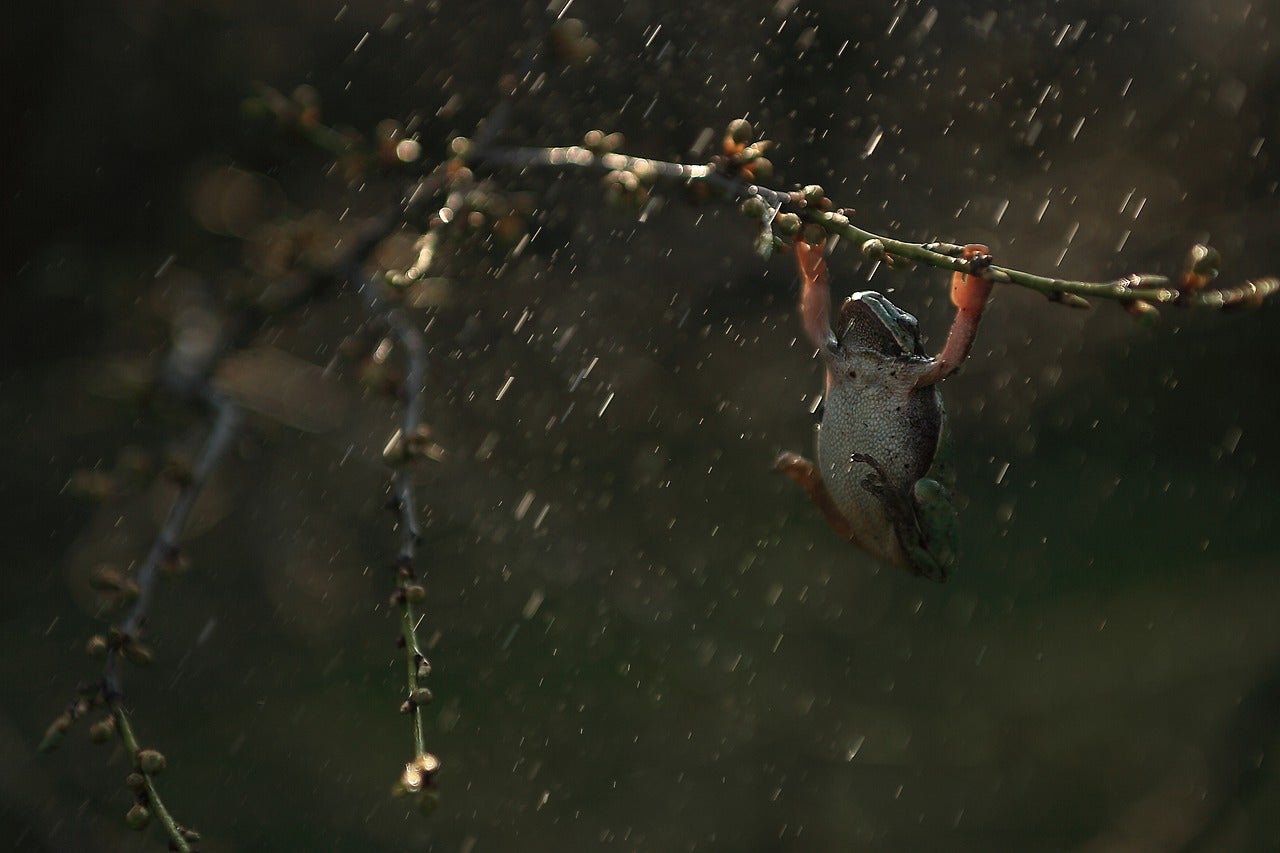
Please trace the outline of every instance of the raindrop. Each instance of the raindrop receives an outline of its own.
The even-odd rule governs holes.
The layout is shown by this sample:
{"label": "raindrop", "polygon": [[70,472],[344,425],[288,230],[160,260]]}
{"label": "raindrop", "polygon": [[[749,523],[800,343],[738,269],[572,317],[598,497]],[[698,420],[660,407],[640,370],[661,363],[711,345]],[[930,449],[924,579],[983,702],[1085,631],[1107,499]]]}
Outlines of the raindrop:
{"label": "raindrop", "polygon": [[495,401],[501,401],[513,383],[514,381],[514,376],[508,376],[498,392],[495,396]]}
{"label": "raindrop", "polygon": [[862,154],[862,159],[867,159],[872,155],[883,137],[884,133],[883,129],[878,125],[870,138]]}
{"label": "raindrop", "polygon": [[993,220],[993,224],[998,226],[1001,222],[1010,204],[1010,200],[1006,198],[1002,201],[998,207]]}
{"label": "raindrop", "polygon": [[1043,202],[1034,214],[1034,221],[1038,223],[1041,221],[1050,203],[1051,199],[1046,197]]}

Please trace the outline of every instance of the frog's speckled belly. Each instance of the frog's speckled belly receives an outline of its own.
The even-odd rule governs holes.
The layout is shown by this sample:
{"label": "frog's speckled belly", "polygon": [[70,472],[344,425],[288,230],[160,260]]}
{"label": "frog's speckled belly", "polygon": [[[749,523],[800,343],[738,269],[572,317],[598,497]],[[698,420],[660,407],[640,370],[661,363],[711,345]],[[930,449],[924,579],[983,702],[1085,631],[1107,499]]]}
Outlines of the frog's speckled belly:
{"label": "frog's speckled belly", "polygon": [[[860,546],[883,561],[906,567],[907,561],[898,537],[897,524],[911,522],[912,517],[902,518],[903,510],[914,512],[913,486],[923,476],[939,437],[936,418],[927,417],[930,406],[936,407],[936,389],[923,389],[904,393],[899,382],[890,387],[873,384],[854,389],[837,382],[829,391],[817,444],[818,465],[827,489],[851,527]],[[887,476],[888,502],[900,508],[896,514],[886,509],[886,497],[866,488],[864,481],[879,483],[881,478],[871,466],[863,462],[850,462],[850,455],[857,453],[875,458]]]}

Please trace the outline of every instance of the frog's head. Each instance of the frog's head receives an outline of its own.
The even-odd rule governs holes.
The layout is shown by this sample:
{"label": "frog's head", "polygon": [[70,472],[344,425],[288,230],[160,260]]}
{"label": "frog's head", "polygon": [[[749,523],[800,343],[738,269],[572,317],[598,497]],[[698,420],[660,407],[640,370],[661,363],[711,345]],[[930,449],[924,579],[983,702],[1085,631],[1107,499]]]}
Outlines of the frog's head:
{"label": "frog's head", "polygon": [[925,353],[920,342],[918,322],[914,316],[900,309],[882,294],[874,291],[863,291],[852,294],[842,305],[836,332],[840,345],[845,348],[869,350],[890,358],[923,357]]}

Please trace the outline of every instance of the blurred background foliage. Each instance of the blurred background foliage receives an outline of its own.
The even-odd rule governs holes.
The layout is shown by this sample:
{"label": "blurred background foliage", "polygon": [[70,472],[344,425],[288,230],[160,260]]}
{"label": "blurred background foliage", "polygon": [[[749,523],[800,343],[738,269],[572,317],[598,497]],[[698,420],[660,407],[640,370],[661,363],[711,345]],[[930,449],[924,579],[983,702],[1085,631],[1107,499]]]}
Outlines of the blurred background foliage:
{"label": "blurred background foliage", "polygon": [[[534,175],[502,179],[537,199],[536,236],[518,260],[493,247],[452,258],[420,316],[433,352],[426,413],[448,458],[420,471],[427,516],[427,639],[436,665],[429,745],[444,761],[442,807],[426,821],[386,794],[410,752],[387,566],[394,547],[380,456],[395,410],[344,370],[321,374],[362,310],[345,292],[273,330],[227,380],[248,398],[285,400],[248,431],[203,498],[188,537],[191,572],[164,587],[151,624],[159,661],[126,684],[142,739],[170,756],[163,790],[178,817],[205,832],[204,849],[659,850],[1274,850],[1280,843],[1280,779],[1271,760],[1280,710],[1280,647],[1274,375],[1280,352],[1277,311],[1166,316],[1159,330],[1143,330],[1111,304],[1076,313],[1000,287],[971,362],[943,388],[957,438],[966,552],[960,573],[942,587],[881,569],[833,537],[803,497],[768,467],[778,449],[809,450],[820,371],[798,336],[789,259],[754,256],[751,227],[729,208],[687,205],[676,189],[644,217],[608,210],[595,180]],[[266,280],[261,248],[288,228],[329,237],[393,199],[400,182],[380,175],[347,182],[326,157],[240,110],[254,82],[315,87],[327,120],[368,131],[387,117],[413,126],[430,159],[487,113],[533,18],[520,2],[54,2],[32,5],[0,37],[6,96],[4,311],[0,313],[0,497],[7,556],[0,593],[0,828],[16,850],[156,848],[124,829],[123,755],[74,734],[54,757],[33,756],[40,732],[94,667],[82,645],[107,619],[86,589],[93,564],[140,559],[172,493],[144,476],[105,505],[76,497],[97,471],[154,470],[165,452],[193,453],[202,434],[188,413],[124,400],[120,368],[161,351],[175,316]],[[817,181],[865,227],[906,238],[987,242],[1002,264],[1086,278],[1178,270],[1187,246],[1206,239],[1224,251],[1226,281],[1280,272],[1278,4],[1270,1],[796,2],[717,4],[573,2],[602,49],[587,65],[555,73],[516,111],[509,142],[569,145],[594,126],[626,133],[629,153],[679,159],[703,130],[745,114],[778,145],[776,186]],[[832,258],[837,290],[886,289],[939,341],[949,320],[943,273],[870,271],[844,246]]]}

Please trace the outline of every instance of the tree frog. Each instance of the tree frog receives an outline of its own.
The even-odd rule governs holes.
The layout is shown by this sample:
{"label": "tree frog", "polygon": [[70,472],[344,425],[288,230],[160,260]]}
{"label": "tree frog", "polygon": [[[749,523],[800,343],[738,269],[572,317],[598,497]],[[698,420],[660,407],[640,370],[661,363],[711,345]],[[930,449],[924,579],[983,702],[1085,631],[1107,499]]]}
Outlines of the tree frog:
{"label": "tree frog", "polygon": [[953,273],[952,301],[958,311],[941,354],[929,359],[922,348],[916,319],[873,290],[855,293],[844,301],[834,330],[829,323],[830,300],[823,246],[796,240],[795,250],[802,281],[800,311],[807,336],[818,350],[825,367],[825,399],[817,446],[817,465],[794,452],[781,453],[774,465],[802,486],[837,533],[878,560],[941,582],[958,561],[959,520],[953,503],[954,475],[950,461],[951,444],[943,404],[936,383],[956,370],[968,354],[992,283],[981,275],[990,262],[986,247],[974,245],[964,247],[965,270]]}

